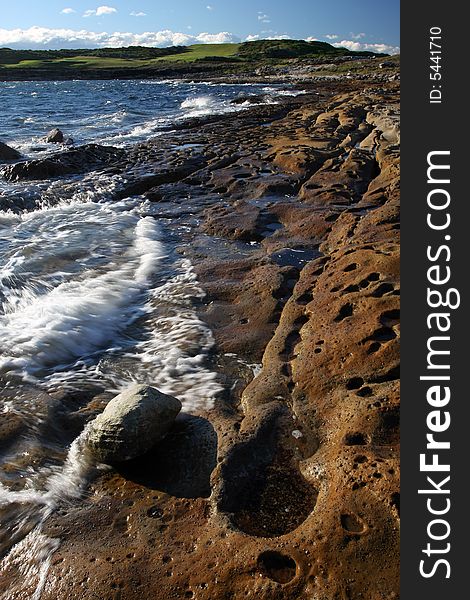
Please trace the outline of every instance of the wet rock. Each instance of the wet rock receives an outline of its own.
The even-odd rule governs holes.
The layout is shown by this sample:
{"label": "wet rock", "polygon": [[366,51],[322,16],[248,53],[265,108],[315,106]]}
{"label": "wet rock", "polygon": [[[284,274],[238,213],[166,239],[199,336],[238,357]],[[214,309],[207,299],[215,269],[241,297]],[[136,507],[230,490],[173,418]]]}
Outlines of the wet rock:
{"label": "wet rock", "polygon": [[160,169],[158,165],[153,168],[159,172],[141,174],[137,173],[135,174],[131,173],[128,181],[124,183],[121,189],[117,192],[116,197],[120,199],[135,195],[141,195],[151,190],[155,194],[154,188],[161,185],[178,182],[189,176],[200,168],[205,165],[205,161],[204,157],[197,157],[183,162],[171,168],[164,168]]}
{"label": "wet rock", "polygon": [[5,162],[17,160],[21,158],[21,154],[16,150],[7,145],[0,141],[0,162]]}
{"label": "wet rock", "polygon": [[63,143],[64,141],[64,135],[63,133],[60,129],[56,128],[49,132],[45,138],[46,143]]}
{"label": "wet rock", "polygon": [[124,156],[124,151],[116,148],[94,144],[89,144],[74,149],[59,153],[47,158],[23,162],[7,166],[3,172],[3,177],[10,182],[25,180],[42,180],[62,176],[82,173],[107,166],[116,162]]}
{"label": "wet rock", "polygon": [[15,412],[4,412],[0,425],[0,452],[2,452],[17,440],[22,435],[25,433],[26,428],[23,417]]}
{"label": "wet rock", "polygon": [[266,96],[262,95],[243,95],[231,100],[231,104],[239,105],[242,104],[259,104],[266,100]]}
{"label": "wet rock", "polygon": [[205,231],[209,233],[225,237],[236,240],[251,241],[258,241],[262,239],[261,213],[260,209],[242,201],[231,207],[212,207],[206,213],[206,220],[204,226]]}
{"label": "wet rock", "polygon": [[144,454],[148,451],[167,434],[181,408],[181,403],[176,398],[163,394],[156,389],[146,385],[133,385],[110,401],[103,412],[90,424],[87,437],[87,443],[95,457],[100,461],[106,463],[114,463],[132,459]]}

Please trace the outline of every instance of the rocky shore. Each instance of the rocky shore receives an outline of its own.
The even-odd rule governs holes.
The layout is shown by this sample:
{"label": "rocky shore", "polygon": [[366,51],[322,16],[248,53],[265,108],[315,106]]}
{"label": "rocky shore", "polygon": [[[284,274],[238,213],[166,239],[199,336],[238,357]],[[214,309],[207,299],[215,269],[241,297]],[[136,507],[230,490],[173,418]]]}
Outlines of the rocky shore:
{"label": "rocky shore", "polygon": [[[259,598],[263,600],[391,600],[399,596],[399,83],[387,80],[332,79],[305,85],[306,94],[284,98],[279,104],[253,107],[243,113],[190,120],[167,134],[127,150],[93,147],[67,149],[49,158],[9,164],[2,172],[7,181],[48,178],[97,169],[123,177],[115,199],[139,194],[158,205],[158,215],[171,229],[186,228],[179,252],[191,259],[206,297],[198,306],[199,315],[212,329],[216,342],[212,367],[218,371],[226,391],[212,412],[195,416],[182,412],[165,439],[144,456],[121,464],[95,478],[84,499],[51,515],[43,533],[62,542],[53,556],[42,598],[141,600]],[[75,432],[102,411],[108,400],[103,394],[76,399],[59,393],[51,401],[58,403],[64,431]],[[22,425],[11,422],[0,430],[0,449],[9,444]],[[4,575],[5,585],[21,576],[13,563]],[[19,211],[36,207],[34,195],[25,205],[1,205]],[[228,358],[235,354],[241,360],[237,369]]]}

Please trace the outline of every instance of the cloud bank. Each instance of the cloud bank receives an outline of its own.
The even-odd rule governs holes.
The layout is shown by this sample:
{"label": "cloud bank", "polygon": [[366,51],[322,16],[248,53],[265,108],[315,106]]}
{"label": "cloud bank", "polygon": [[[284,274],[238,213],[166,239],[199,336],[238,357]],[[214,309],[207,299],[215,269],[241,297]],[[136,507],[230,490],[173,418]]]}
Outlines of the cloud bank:
{"label": "cloud bank", "polygon": [[198,43],[222,43],[239,42],[240,38],[229,32],[210,33],[204,32],[196,35],[168,30],[141,33],[119,32],[94,32],[86,30],[54,29],[35,26],[27,29],[0,29],[0,47],[7,47],[20,49],[46,49],[112,47],[124,47],[132,45],[137,45],[151,47],[164,47],[178,45],[188,45]]}
{"label": "cloud bank", "polygon": [[332,43],[333,46],[338,47],[343,47],[353,51],[369,51],[378,53],[395,54],[400,54],[400,47],[381,43],[370,43],[360,42],[352,40],[343,40],[341,41]]}
{"label": "cloud bank", "polygon": [[[140,33],[122,32],[95,32],[84,29],[78,30],[63,28],[49,28],[34,26],[27,29],[0,29],[0,47],[9,47],[15,49],[54,49],[71,48],[122,47],[137,45],[151,47],[163,47],[201,43],[232,43],[242,41],[238,36],[226,31],[215,33],[204,32],[197,34],[167,30]],[[399,53],[399,47],[378,43],[367,43],[354,40],[343,40],[334,42],[334,46],[347,48],[354,51],[363,50],[393,54]],[[250,34],[243,41],[249,41],[260,39],[292,39],[287,35],[274,35],[268,36],[256,34]],[[308,42],[319,38],[309,37]]]}

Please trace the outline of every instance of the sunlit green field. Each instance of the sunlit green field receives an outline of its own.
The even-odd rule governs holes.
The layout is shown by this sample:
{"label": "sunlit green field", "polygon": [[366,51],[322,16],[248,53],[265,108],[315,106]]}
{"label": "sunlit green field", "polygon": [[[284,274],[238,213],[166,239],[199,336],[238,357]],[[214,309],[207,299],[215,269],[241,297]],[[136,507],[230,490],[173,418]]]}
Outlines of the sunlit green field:
{"label": "sunlit green field", "polygon": [[172,61],[170,62],[178,61],[191,62],[208,57],[221,57],[226,58],[235,56],[239,50],[240,44],[228,43],[226,44],[199,44],[188,46],[187,51],[167,57],[162,57],[154,60],[159,62],[164,61]]}

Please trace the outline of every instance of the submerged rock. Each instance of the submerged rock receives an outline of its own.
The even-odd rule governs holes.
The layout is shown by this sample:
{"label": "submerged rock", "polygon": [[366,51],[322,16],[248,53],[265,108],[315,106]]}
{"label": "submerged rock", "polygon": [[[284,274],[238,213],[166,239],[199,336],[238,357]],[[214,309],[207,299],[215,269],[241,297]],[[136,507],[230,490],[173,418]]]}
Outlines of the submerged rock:
{"label": "submerged rock", "polygon": [[236,98],[230,101],[230,104],[240,105],[241,104],[261,104],[266,101],[266,95],[257,95],[253,94],[251,95],[243,95]]}
{"label": "submerged rock", "polygon": [[21,154],[16,150],[5,144],[1,142],[0,143],[0,162],[16,160],[21,158]]}
{"label": "submerged rock", "polygon": [[63,143],[64,141],[64,135],[63,133],[60,129],[56,128],[49,132],[45,138],[45,141],[49,143]]}
{"label": "submerged rock", "polygon": [[179,400],[160,392],[156,389],[147,385],[133,385],[110,401],[103,412],[90,424],[87,439],[87,443],[95,457],[102,462],[107,463],[119,462],[131,459],[146,453],[150,449],[166,435],[181,409],[181,404]]}

